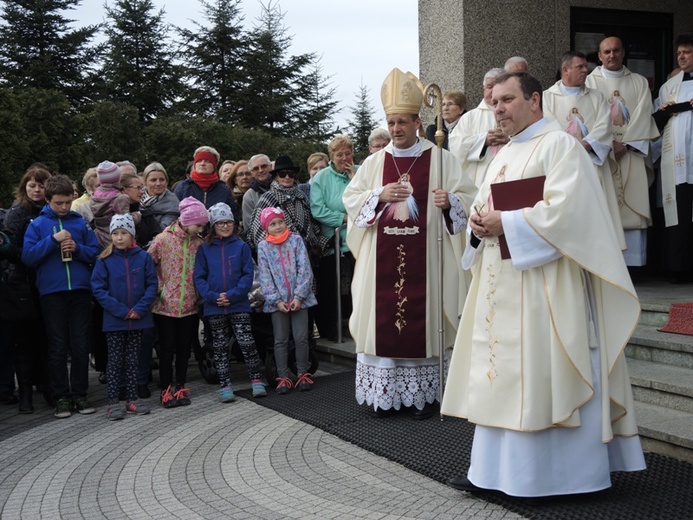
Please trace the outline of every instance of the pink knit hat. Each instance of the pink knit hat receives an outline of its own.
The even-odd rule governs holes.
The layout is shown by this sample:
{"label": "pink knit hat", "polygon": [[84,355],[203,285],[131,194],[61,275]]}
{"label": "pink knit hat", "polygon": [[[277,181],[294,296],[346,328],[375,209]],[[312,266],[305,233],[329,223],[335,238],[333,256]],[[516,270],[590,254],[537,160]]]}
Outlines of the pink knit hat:
{"label": "pink knit hat", "polygon": [[270,207],[263,209],[260,215],[260,222],[263,229],[267,232],[269,224],[273,219],[278,218],[285,220],[285,216],[284,212],[280,209],[275,207]]}
{"label": "pink knit hat", "polygon": [[182,226],[186,226],[200,224],[207,224],[209,220],[209,213],[203,204],[193,197],[188,197],[179,202],[179,207],[180,213],[179,222]]}

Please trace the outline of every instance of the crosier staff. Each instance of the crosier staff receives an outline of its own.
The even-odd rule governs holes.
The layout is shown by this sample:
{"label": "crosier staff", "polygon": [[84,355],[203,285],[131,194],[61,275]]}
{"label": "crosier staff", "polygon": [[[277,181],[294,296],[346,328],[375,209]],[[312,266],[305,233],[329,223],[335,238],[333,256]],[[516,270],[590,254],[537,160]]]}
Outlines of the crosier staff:
{"label": "crosier staff", "polygon": [[[437,246],[438,256],[440,264],[438,274],[438,329],[439,363],[439,401],[441,404],[443,400],[444,382],[444,354],[445,350],[444,331],[444,311],[443,286],[444,282],[443,277],[443,238],[444,234],[443,225],[444,219],[443,212],[443,208],[440,208],[441,214],[437,226]],[[437,145],[438,157],[437,186],[441,187],[443,183],[443,144],[445,137],[442,127],[442,92],[440,87],[434,83],[430,83],[423,88],[423,100],[425,105],[430,108],[435,108],[437,124],[437,129],[435,133],[435,140]]]}

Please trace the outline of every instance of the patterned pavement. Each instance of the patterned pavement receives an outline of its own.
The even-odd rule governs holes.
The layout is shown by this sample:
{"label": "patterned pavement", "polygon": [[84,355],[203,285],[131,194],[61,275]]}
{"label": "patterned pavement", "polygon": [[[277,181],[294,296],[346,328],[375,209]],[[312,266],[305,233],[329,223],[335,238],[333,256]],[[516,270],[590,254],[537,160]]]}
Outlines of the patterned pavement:
{"label": "patterned pavement", "polygon": [[[143,416],[128,415],[123,421],[109,422],[105,415],[105,385],[99,385],[93,374],[90,398],[100,407],[96,414],[57,420],[37,396],[37,414],[18,416],[15,407],[0,407],[0,517],[4,519],[121,519],[178,518],[187,520],[217,518],[275,520],[279,518],[328,519],[389,519],[521,518],[501,507],[459,492],[308,425],[241,398],[230,404],[219,404],[215,387],[197,378],[190,383],[192,406],[164,411],[154,396],[147,401],[152,405],[152,414]],[[243,366],[234,364],[235,381],[247,381]],[[342,369],[338,366],[322,363],[317,376]],[[188,374],[194,377],[197,369],[192,363]]]}

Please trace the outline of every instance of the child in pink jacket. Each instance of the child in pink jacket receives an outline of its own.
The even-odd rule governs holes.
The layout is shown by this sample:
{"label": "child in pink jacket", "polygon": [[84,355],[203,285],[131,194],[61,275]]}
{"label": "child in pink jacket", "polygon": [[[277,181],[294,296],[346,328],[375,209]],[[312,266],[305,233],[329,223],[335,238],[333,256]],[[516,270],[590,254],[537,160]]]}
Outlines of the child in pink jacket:
{"label": "child in pink jacket", "polygon": [[[190,404],[189,391],[185,386],[192,340],[198,329],[198,298],[194,283],[194,271],[196,254],[203,240],[199,235],[209,220],[208,212],[204,205],[192,197],[188,197],[179,202],[180,217],[155,238],[148,250],[154,261],[159,279],[159,295],[152,308],[155,324],[159,335],[160,349],[159,353],[161,401],[163,408],[169,408]],[[173,383],[173,373],[172,366],[174,354],[176,359],[175,366],[175,390],[170,389]]]}

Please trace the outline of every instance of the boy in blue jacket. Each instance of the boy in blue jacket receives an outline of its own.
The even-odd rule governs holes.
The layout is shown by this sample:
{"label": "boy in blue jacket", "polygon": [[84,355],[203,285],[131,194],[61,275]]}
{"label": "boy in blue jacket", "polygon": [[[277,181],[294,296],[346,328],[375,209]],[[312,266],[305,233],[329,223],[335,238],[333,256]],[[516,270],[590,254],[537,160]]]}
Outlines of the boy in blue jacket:
{"label": "boy in blue jacket", "polygon": [[[48,372],[52,393],[56,401],[55,418],[67,418],[74,411],[84,414],[90,414],[96,411],[87,398],[89,359],[91,331],[91,268],[101,250],[95,235],[81,215],[70,210],[74,192],[71,180],[62,174],[48,178],[45,184],[45,196],[47,203],[38,217],[31,222],[26,231],[21,261],[36,271],[36,279],[48,340]],[[67,367],[68,351],[71,355],[71,364],[69,376]]]}

